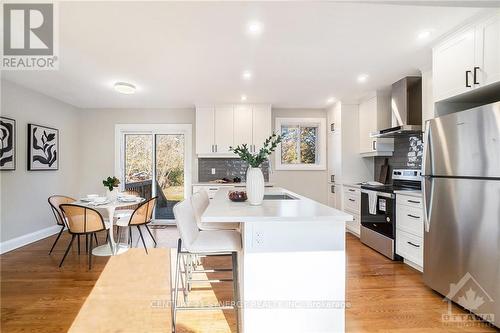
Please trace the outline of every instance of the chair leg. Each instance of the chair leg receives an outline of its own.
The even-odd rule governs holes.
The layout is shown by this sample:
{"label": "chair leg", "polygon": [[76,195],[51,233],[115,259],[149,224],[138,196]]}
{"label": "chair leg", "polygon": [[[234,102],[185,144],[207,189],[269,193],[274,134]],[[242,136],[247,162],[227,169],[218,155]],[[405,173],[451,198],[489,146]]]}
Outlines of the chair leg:
{"label": "chair leg", "polygon": [[93,243],[93,239],[92,234],[89,241],[90,242],[88,254],[88,260],[89,270],[91,270],[92,264],[92,255]]}
{"label": "chair leg", "polygon": [[174,295],[173,303],[172,308],[172,332],[175,333],[176,331],[176,321],[177,305],[179,289],[180,268],[181,250],[181,240],[179,240],[178,243],[177,254],[176,267],[175,274]]}
{"label": "chair leg", "polygon": [[145,226],[151,237],[155,245],[156,248],[157,244],[157,243],[154,237],[147,224],[145,224]]}
{"label": "chair leg", "polygon": [[62,267],[64,261],[69,251],[76,236],[76,235],[73,234],[70,242],[60,263],[59,266],[60,267]]}
{"label": "chair leg", "polygon": [[132,233],[132,229],[130,225],[128,229],[129,233],[129,237],[130,247],[133,247]]}
{"label": "chair leg", "polygon": [[87,235],[86,233],[85,238],[86,254],[88,254],[89,250],[89,244],[88,233]]}
{"label": "chair leg", "polygon": [[97,247],[99,245],[97,235],[98,234],[94,233],[93,234],[96,244]]}
{"label": "chair leg", "polygon": [[[115,239],[119,240],[120,234],[120,226],[117,226],[116,229],[116,235],[117,235]],[[117,241],[117,245],[119,242],[120,241]]]}
{"label": "chair leg", "polygon": [[141,239],[145,250],[148,255],[148,251],[146,246],[145,241],[143,237],[142,232],[139,225],[137,225],[137,228],[139,232],[140,236]]}
{"label": "chair leg", "polygon": [[237,259],[238,253],[233,251],[232,256],[232,262],[233,284],[233,301],[235,305],[234,310],[235,310],[236,324],[236,332],[239,333],[239,300],[240,302],[239,295],[238,273],[238,268]]}
{"label": "chair leg", "polygon": [[60,231],[49,252],[49,256],[50,255],[59,239],[63,232],[65,227],[63,225]]}
{"label": "chair leg", "polygon": [[78,255],[80,255],[80,235],[77,236],[78,240]]}

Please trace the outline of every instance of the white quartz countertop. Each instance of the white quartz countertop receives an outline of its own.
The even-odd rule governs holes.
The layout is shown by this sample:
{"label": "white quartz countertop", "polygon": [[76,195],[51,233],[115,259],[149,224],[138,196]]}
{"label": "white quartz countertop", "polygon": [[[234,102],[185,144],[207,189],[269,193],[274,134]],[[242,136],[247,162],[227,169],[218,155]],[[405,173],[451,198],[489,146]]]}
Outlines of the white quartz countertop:
{"label": "white quartz countertop", "polygon": [[[195,182],[197,183],[193,183],[192,186],[226,186],[241,187],[245,187],[246,185],[246,183],[245,182],[235,183],[224,183],[206,182]],[[274,183],[270,183],[266,182],[265,185],[266,187],[270,187],[274,186]]]}
{"label": "white quartz countertop", "polygon": [[264,200],[261,206],[253,206],[247,202],[233,202],[228,199],[228,189],[223,188],[218,191],[201,217],[202,222],[265,222],[288,222],[297,221],[304,222],[325,221],[338,222],[353,221],[353,216],[341,211],[327,206],[295,193],[282,188],[274,187],[265,189],[265,194],[282,194],[284,193],[296,198],[296,200]]}
{"label": "white quartz countertop", "polygon": [[355,188],[359,188],[357,189],[361,188],[361,184],[355,183],[344,183],[343,185],[347,187]]}
{"label": "white quartz countertop", "polygon": [[393,192],[397,195],[398,194],[417,197],[422,197],[422,191],[418,190],[396,190]]}

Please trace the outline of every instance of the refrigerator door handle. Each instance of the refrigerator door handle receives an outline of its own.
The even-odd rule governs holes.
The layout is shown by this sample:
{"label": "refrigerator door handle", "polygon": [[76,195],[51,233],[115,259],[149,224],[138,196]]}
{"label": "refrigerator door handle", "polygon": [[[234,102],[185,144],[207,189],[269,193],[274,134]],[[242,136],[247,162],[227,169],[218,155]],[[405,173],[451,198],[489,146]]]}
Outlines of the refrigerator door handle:
{"label": "refrigerator door handle", "polygon": [[[423,199],[424,223],[426,233],[430,231],[430,222],[432,210],[433,179],[431,175],[432,172],[431,169],[432,164],[431,159],[432,153],[431,130],[431,126],[430,121],[426,121],[426,127],[424,137],[424,149],[422,163],[423,168],[422,173],[423,173],[422,182],[421,189],[422,187]],[[430,181],[430,195],[428,195],[427,182]]]}
{"label": "refrigerator door handle", "polygon": [[423,176],[427,176],[431,174],[431,168],[432,164],[431,159],[432,148],[431,143],[431,128],[430,121],[427,121],[426,123],[424,135],[423,137],[424,143],[422,162],[422,174]]}
{"label": "refrigerator door handle", "polygon": [[[432,215],[433,198],[434,186],[433,182],[433,178],[429,176],[424,176],[422,179],[422,183],[423,205],[423,216],[425,231],[429,233],[430,227],[430,223]],[[427,189],[427,181],[431,182],[430,183],[430,195],[427,195],[428,190]]]}

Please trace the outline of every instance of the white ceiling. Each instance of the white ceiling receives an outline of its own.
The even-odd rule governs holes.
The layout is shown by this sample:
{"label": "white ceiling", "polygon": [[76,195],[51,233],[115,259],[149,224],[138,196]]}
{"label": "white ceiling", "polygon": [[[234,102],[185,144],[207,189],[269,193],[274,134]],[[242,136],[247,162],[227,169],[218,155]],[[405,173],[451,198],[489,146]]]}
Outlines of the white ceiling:
{"label": "white ceiling", "polygon": [[[376,88],[386,86],[406,75],[418,73],[418,69],[430,65],[432,41],[478,13],[480,9],[466,8],[386,5],[381,4],[316,2],[183,2],[86,2],[60,2],[60,69],[56,71],[6,71],[2,73],[5,78],[82,108],[146,108],[191,107],[195,104],[239,102],[242,94],[247,95],[249,103],[270,103],[278,107],[324,107],[327,97],[355,99]],[[135,95],[119,95],[111,88],[115,81],[126,81],[137,85],[139,89]],[[265,31],[257,38],[248,36],[245,25],[252,20],[262,21]],[[417,40],[417,34],[423,29],[433,29],[431,38],[425,41]],[[355,79],[361,72],[370,75],[367,83],[359,84]],[[244,81],[241,76],[245,69],[251,70],[254,76],[250,81]]]}

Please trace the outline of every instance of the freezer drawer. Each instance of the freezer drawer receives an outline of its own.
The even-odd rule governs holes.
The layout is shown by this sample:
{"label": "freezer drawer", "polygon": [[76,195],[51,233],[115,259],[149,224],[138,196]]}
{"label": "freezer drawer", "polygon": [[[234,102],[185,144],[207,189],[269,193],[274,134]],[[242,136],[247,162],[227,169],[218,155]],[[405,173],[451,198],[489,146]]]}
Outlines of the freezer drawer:
{"label": "freezer drawer", "polygon": [[[494,314],[496,327],[500,325],[500,181],[475,179],[439,178],[429,178],[426,186],[434,190],[425,198],[427,214],[431,218],[425,227],[424,238],[424,282],[433,289],[444,295],[448,295],[451,291],[451,284],[458,284],[461,280],[470,276],[474,278],[473,290],[481,294],[483,289],[488,295],[480,295],[486,301],[479,307],[471,310],[476,313]],[[467,308],[467,305],[459,301],[464,299],[464,293],[468,290],[459,290],[451,294],[452,300]]]}

